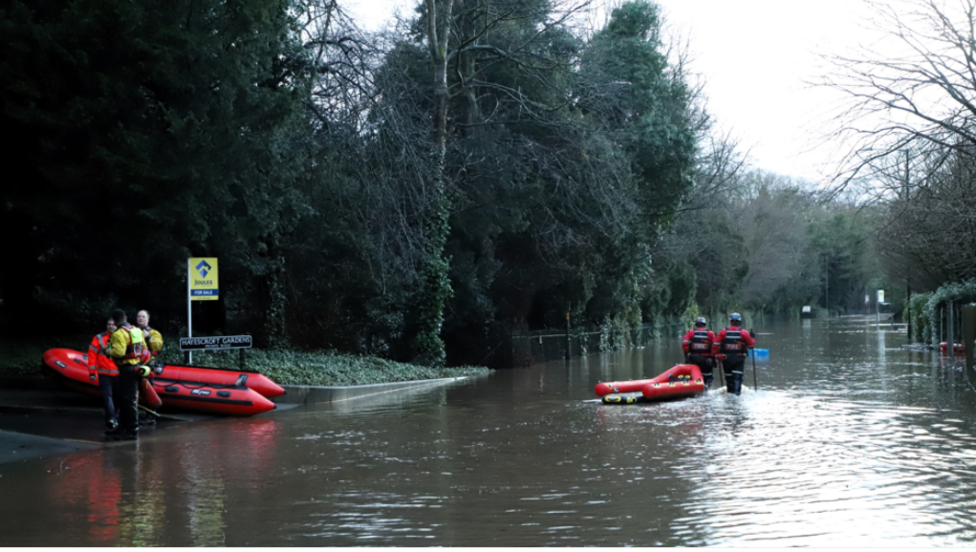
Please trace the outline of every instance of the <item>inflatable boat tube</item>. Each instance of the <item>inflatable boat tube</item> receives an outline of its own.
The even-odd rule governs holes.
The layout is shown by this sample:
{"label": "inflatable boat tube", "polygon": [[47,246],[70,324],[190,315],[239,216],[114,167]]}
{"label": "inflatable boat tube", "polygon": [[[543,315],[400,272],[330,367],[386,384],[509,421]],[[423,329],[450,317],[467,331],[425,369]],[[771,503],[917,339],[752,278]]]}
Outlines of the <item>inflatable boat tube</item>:
{"label": "inflatable boat tube", "polygon": [[705,388],[702,375],[699,368],[694,365],[677,365],[659,376],[651,383],[646,384],[642,389],[642,394],[645,399],[652,400],[661,400],[694,396],[704,392]]}
{"label": "inflatable boat tube", "polygon": [[275,409],[274,403],[256,391],[245,386],[212,384],[203,382],[186,381],[156,376],[151,379],[153,387],[167,408],[173,408],[236,416],[251,416]]}
{"label": "inflatable boat tube", "polygon": [[644,386],[655,381],[652,379],[637,380],[610,382],[601,382],[596,385],[595,392],[597,396],[602,397],[611,394],[622,394],[636,392],[640,392]]}
{"label": "inflatable boat tube", "polygon": [[[87,365],[87,355],[78,351],[67,349],[52,349],[45,352],[43,356],[43,365],[50,375],[61,381],[68,388],[97,398],[101,397],[97,377],[94,382],[89,377]],[[152,410],[157,410],[163,402],[146,379],[140,381],[139,403]]]}
{"label": "inflatable boat tube", "polygon": [[[697,366],[684,364],[680,364],[654,378],[637,380],[610,382],[601,382],[596,385],[595,391],[596,395],[601,397],[612,393],[617,394],[636,392],[641,392],[647,384],[660,383],[662,376],[664,381],[667,382],[669,374],[676,369],[683,366],[689,369],[693,368],[697,369]],[[699,379],[701,378],[699,369]],[[687,374],[691,374],[690,370]]]}
{"label": "inflatable boat tube", "polygon": [[602,402],[605,404],[612,404],[616,405],[631,404],[650,402],[640,393],[626,393],[622,394],[610,394],[602,396]]}
{"label": "inflatable boat tube", "polygon": [[191,367],[159,364],[154,369],[154,376],[174,380],[209,383],[219,386],[241,386],[249,388],[268,398],[284,395],[285,390],[269,378],[259,373],[208,367]]}

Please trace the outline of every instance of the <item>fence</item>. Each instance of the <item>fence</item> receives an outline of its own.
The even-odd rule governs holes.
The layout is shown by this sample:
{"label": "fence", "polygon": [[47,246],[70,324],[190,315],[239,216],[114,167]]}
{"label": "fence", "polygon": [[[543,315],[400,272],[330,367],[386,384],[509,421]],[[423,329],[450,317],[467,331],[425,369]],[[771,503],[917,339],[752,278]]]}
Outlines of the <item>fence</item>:
{"label": "fence", "polygon": [[568,331],[549,329],[510,335],[512,356],[511,361],[513,366],[526,366],[536,363],[582,356],[591,353],[645,346],[655,339],[681,337],[688,328],[676,322],[668,322],[657,325],[645,324],[638,327],[624,328],[605,326],[598,329],[573,328]]}

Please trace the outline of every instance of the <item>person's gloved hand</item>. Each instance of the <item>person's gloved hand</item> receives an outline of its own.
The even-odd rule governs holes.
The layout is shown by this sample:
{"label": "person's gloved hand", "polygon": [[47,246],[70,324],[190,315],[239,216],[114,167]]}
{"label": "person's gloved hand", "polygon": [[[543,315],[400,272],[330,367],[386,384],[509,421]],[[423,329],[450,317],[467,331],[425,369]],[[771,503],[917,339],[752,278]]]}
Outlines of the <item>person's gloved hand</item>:
{"label": "person's gloved hand", "polygon": [[149,366],[148,366],[142,365],[144,366],[139,366],[137,370],[138,374],[143,378],[147,378],[151,374],[151,370]]}
{"label": "person's gloved hand", "polygon": [[97,377],[95,372],[90,372],[89,375],[89,379],[94,382],[95,381],[97,380]]}

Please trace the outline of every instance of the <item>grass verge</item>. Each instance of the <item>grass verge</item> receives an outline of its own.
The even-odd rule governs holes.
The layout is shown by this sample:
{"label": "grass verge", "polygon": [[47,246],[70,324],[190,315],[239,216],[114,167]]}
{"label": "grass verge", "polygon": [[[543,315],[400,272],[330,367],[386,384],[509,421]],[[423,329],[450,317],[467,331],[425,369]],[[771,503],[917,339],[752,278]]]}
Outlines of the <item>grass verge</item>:
{"label": "grass verge", "polygon": [[[259,372],[282,385],[342,386],[397,382],[440,378],[485,375],[489,373],[489,369],[481,367],[434,368],[397,362],[379,358],[341,354],[333,352],[303,352],[280,350],[249,349],[245,351],[245,365],[247,370]],[[194,365],[238,369],[239,351],[222,352],[194,352]],[[170,359],[172,364],[182,364],[182,360]]]}

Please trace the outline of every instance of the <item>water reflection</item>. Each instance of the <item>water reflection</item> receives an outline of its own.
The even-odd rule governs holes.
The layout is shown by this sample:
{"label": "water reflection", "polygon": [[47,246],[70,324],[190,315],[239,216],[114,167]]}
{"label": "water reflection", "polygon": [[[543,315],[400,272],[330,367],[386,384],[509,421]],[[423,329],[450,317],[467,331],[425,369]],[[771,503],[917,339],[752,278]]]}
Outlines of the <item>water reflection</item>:
{"label": "water reflection", "polygon": [[275,419],[252,419],[183,426],[145,435],[138,444],[114,443],[102,449],[0,467],[0,493],[6,498],[1,509],[11,527],[0,539],[1,545],[192,546],[226,545],[230,504],[236,509],[242,505],[268,503],[275,493],[273,476],[281,424]]}
{"label": "water reflection", "polygon": [[919,546],[970,544],[976,537],[973,511],[976,506],[976,402],[962,367],[924,353],[901,351],[904,334],[863,320],[814,320],[761,328],[761,347],[770,349],[770,360],[756,365],[760,391],[753,390],[748,372],[742,396],[727,395],[716,387],[704,397],[654,404],[610,406],[592,400],[595,382],[654,376],[682,359],[678,339],[654,347],[496,373],[475,383],[275,413],[263,418],[183,425],[161,430],[137,444],[0,467],[0,495],[18,500],[0,502],[0,514],[10,525],[0,538],[1,545],[328,546],[541,546],[576,545],[599,546],[877,545]]}

